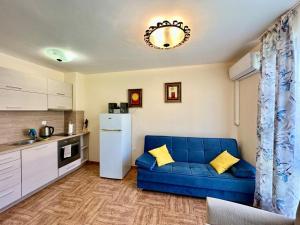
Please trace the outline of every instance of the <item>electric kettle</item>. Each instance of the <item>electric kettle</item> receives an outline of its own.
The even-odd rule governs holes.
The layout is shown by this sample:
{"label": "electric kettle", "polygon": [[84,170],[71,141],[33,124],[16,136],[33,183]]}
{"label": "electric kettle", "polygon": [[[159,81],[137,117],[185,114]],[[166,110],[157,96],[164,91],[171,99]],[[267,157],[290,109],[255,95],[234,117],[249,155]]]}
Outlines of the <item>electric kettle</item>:
{"label": "electric kettle", "polygon": [[54,127],[49,126],[45,125],[46,126],[41,127],[40,132],[40,137],[45,138],[47,138],[53,135],[54,131]]}

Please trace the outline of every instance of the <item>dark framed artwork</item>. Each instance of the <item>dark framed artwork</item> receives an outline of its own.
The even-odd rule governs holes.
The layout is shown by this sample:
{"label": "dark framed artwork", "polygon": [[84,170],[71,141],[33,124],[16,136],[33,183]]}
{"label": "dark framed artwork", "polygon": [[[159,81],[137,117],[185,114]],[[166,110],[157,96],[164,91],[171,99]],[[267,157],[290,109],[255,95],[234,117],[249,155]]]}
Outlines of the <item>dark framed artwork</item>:
{"label": "dark framed artwork", "polygon": [[131,107],[142,107],[142,89],[128,89],[128,106]]}
{"label": "dark framed artwork", "polygon": [[181,92],[181,82],[176,82],[172,83],[165,83],[165,102],[168,103],[181,103],[182,99]]}

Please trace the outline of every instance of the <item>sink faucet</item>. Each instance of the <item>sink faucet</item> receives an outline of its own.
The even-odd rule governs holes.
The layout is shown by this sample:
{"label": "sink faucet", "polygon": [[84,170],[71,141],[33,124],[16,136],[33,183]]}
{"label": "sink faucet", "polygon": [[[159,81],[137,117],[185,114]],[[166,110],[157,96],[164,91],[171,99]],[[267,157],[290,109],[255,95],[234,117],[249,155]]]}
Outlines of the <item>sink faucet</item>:
{"label": "sink faucet", "polygon": [[34,140],[37,139],[37,131],[35,129],[31,128],[28,130],[28,136],[32,139]]}

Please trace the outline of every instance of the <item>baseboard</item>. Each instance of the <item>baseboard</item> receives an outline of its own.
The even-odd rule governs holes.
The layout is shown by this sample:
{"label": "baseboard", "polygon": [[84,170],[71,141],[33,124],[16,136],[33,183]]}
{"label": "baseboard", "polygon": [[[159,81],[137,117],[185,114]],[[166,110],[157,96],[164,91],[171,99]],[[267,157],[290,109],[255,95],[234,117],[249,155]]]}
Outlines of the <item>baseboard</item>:
{"label": "baseboard", "polygon": [[[85,163],[92,164],[99,164],[99,162],[95,161],[91,161],[89,160]],[[135,165],[131,165],[132,170],[133,169],[136,169],[138,167]]]}
{"label": "baseboard", "polygon": [[92,161],[88,160],[87,163],[92,164],[98,164],[100,163],[96,161]]}

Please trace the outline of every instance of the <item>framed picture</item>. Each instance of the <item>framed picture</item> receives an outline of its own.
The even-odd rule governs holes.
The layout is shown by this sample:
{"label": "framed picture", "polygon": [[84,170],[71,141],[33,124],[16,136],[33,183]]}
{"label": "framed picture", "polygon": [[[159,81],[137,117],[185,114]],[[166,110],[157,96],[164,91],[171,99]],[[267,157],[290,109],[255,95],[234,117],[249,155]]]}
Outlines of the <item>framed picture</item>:
{"label": "framed picture", "polygon": [[142,89],[128,89],[128,106],[131,107],[142,107]]}
{"label": "framed picture", "polygon": [[181,101],[181,82],[176,82],[174,83],[165,83],[165,102],[168,103],[180,103]]}

